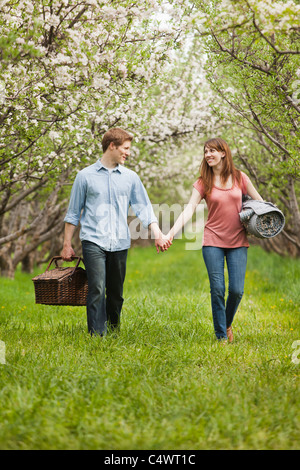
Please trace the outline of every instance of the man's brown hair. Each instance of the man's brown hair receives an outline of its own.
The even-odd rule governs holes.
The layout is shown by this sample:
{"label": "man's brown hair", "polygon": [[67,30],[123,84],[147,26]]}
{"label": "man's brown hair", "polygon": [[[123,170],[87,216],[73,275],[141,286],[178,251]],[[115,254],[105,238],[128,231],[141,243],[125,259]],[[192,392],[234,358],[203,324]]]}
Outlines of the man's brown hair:
{"label": "man's brown hair", "polygon": [[112,141],[114,143],[116,147],[118,147],[124,143],[126,141],[132,141],[133,137],[132,135],[131,135],[126,131],[120,128],[110,128],[104,135],[102,139],[102,145],[103,153],[106,151]]}

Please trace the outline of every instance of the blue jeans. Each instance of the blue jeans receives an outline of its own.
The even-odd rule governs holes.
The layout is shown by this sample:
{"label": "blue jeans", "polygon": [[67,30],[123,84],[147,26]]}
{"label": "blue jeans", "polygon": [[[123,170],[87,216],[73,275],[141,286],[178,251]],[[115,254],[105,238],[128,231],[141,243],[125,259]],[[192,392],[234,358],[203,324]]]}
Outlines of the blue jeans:
{"label": "blue jeans", "polygon": [[[233,319],[243,295],[244,289],[244,284],[247,261],[247,247],[233,248],[222,248],[211,246],[203,246],[202,248],[204,261],[207,269],[210,283],[211,303],[215,334],[218,339],[227,339],[227,334],[226,330],[232,323]],[[227,300],[225,306],[225,290],[224,261],[225,257],[227,266],[229,283]]]}
{"label": "blue jeans", "polygon": [[108,325],[112,331],[119,327],[121,311],[123,302],[123,286],[126,272],[127,250],[118,251],[112,252],[106,251],[94,243],[87,241],[82,241],[82,246],[83,258],[87,275],[88,283],[87,308],[87,316],[88,330],[91,335],[95,334],[106,335]]}

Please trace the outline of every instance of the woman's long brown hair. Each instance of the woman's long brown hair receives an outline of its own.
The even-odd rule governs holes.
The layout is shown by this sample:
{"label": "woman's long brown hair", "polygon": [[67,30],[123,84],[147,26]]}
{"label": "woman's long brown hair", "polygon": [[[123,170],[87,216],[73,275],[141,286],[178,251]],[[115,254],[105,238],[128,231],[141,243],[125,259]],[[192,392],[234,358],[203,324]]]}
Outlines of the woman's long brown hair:
{"label": "woman's long brown hair", "polygon": [[[220,151],[225,152],[225,155],[223,159],[223,165],[222,170],[220,176],[221,182],[224,186],[231,174],[233,181],[233,185],[236,180],[240,185],[241,179],[241,175],[240,171],[235,168],[232,157],[230,149],[227,143],[223,139],[219,138],[212,138],[204,143],[204,153],[206,147]],[[204,186],[205,195],[209,196],[212,190],[214,182],[214,174],[212,169],[206,161],[204,156],[200,166],[200,178]]]}

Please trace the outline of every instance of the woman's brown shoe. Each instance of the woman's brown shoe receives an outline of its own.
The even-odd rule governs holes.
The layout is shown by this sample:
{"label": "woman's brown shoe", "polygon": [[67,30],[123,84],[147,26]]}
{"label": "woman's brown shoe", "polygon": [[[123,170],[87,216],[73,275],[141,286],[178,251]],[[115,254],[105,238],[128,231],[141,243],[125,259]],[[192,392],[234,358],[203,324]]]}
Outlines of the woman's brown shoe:
{"label": "woman's brown shoe", "polygon": [[228,342],[231,343],[233,342],[233,335],[232,328],[231,326],[227,328],[227,334]]}

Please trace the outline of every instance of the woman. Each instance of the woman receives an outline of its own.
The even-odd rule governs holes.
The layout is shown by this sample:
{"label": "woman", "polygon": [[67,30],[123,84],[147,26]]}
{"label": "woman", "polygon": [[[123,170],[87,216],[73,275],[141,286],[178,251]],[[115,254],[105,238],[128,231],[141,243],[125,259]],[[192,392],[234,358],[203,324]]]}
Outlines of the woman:
{"label": "woman", "polygon": [[[203,244],[202,251],[210,282],[211,302],[214,328],[217,339],[223,342],[233,342],[232,322],[243,294],[247,259],[247,250],[249,246],[245,230],[240,221],[239,214],[242,204],[242,195],[247,194],[253,199],[262,200],[246,174],[235,168],[229,146],[223,139],[214,138],[207,141],[204,145],[204,156],[200,168],[200,178],[194,183],[192,194],[188,205],[178,218],[167,236],[171,241],[176,234],[191,217],[203,197],[206,201],[208,209],[208,218],[204,230]],[[229,286],[226,304],[225,299],[224,258],[228,269]]]}

